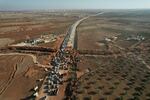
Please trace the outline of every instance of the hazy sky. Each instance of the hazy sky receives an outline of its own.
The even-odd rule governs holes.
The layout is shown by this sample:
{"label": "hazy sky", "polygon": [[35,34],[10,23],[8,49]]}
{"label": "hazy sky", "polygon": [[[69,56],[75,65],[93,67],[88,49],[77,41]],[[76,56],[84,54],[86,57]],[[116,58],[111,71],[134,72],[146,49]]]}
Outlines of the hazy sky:
{"label": "hazy sky", "polygon": [[150,8],[150,0],[0,0],[0,10],[23,10],[40,9],[38,10],[47,9],[92,9],[90,8],[95,9],[124,9],[129,8],[127,9],[140,8]]}

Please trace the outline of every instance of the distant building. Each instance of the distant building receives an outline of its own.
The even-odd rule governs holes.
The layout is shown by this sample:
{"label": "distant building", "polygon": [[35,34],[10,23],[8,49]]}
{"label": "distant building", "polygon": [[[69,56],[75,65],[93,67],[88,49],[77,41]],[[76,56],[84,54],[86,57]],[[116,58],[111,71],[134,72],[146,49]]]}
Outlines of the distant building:
{"label": "distant building", "polygon": [[140,41],[145,40],[145,37],[144,37],[140,35],[136,36],[131,36],[126,39],[127,40],[129,41],[132,40]]}
{"label": "distant building", "polygon": [[50,34],[44,33],[47,35],[42,35],[38,38],[34,39],[29,38],[31,37],[26,37],[26,40],[23,42],[16,44],[16,46],[28,46],[37,45],[43,43],[47,43],[56,41],[56,35],[52,34]]}
{"label": "distant building", "polygon": [[105,38],[105,41],[109,42],[113,41],[109,38]]}

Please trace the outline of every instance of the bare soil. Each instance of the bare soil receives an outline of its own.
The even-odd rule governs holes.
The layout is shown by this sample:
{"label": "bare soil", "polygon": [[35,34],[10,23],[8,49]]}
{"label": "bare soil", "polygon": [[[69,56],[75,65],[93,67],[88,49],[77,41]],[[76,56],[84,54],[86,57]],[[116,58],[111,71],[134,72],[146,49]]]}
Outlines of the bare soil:
{"label": "bare soil", "polygon": [[27,56],[0,56],[0,85],[0,99],[5,100],[18,100],[25,97],[30,93],[29,90],[32,89],[35,85],[36,80],[44,76],[43,72],[42,74],[42,69],[35,66],[31,57]]}

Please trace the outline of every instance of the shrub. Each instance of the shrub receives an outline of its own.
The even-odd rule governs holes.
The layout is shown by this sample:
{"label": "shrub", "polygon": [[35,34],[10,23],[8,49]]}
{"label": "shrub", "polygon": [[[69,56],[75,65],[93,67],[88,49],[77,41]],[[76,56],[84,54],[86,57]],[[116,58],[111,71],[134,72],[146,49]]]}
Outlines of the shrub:
{"label": "shrub", "polygon": [[106,100],[108,99],[104,97],[100,97],[99,100]]}
{"label": "shrub", "polygon": [[123,100],[123,97],[121,96],[117,97],[116,96],[115,100]]}
{"label": "shrub", "polygon": [[136,97],[141,95],[141,93],[140,92],[136,92],[131,95],[135,96],[136,96]]}
{"label": "shrub", "polygon": [[79,94],[83,94],[85,92],[82,90],[77,90],[76,93]]}
{"label": "shrub", "polygon": [[98,89],[103,89],[105,87],[103,86],[98,86]]}
{"label": "shrub", "polygon": [[112,91],[108,91],[103,94],[105,95],[110,95],[114,92]]}
{"label": "shrub", "polygon": [[147,93],[146,96],[149,97],[150,97],[150,93]]}
{"label": "shrub", "polygon": [[131,89],[128,87],[124,87],[123,89],[127,91],[127,90]]}
{"label": "shrub", "polygon": [[121,83],[117,81],[113,83],[115,84],[113,85],[119,85]]}
{"label": "shrub", "polygon": [[85,96],[87,97],[83,97],[83,100],[91,100],[91,97],[89,96]]}
{"label": "shrub", "polygon": [[90,95],[96,95],[98,93],[94,91],[91,91],[87,93]]}
{"label": "shrub", "polygon": [[88,89],[90,88],[90,86],[86,86],[83,88]]}

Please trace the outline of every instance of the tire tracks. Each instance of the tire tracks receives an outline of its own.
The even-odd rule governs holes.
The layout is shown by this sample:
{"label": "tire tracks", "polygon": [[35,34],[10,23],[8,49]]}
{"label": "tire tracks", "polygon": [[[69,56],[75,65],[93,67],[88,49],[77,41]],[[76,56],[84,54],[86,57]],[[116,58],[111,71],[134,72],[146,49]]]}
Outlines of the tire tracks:
{"label": "tire tracks", "polygon": [[5,92],[12,82],[13,81],[18,68],[17,64],[15,64],[13,68],[13,71],[12,71],[8,80],[0,91],[0,95],[1,95]]}
{"label": "tire tracks", "polygon": [[0,56],[17,56],[15,55],[23,56],[27,56],[32,57],[33,61],[33,63],[37,65],[39,67],[45,68],[43,67],[48,68],[51,66],[47,65],[44,65],[39,62],[38,61],[36,56],[32,54],[28,54],[20,53],[10,53],[4,54],[6,53],[0,53]]}

